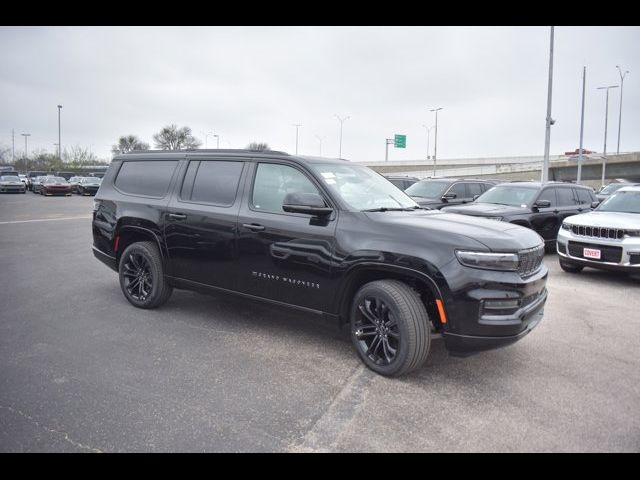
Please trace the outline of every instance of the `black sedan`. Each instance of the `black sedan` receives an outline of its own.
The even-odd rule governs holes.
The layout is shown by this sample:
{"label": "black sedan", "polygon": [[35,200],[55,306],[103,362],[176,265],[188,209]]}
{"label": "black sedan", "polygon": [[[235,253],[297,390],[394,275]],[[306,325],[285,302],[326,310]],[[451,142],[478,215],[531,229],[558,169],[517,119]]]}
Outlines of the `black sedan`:
{"label": "black sedan", "polygon": [[95,195],[99,189],[102,179],[95,177],[84,177],[79,179],[76,188],[76,193],[83,195]]}

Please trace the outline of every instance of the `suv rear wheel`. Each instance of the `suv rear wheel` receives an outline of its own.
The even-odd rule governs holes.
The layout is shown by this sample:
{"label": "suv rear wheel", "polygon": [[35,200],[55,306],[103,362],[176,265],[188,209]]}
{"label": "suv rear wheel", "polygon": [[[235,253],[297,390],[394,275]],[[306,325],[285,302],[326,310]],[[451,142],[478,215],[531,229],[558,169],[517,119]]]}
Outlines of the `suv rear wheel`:
{"label": "suv rear wheel", "polygon": [[377,373],[387,376],[399,376],[419,368],[425,361],[429,353],[431,337],[427,311],[418,294],[404,283],[396,280],[379,280],[364,285],[355,295],[350,314],[352,341],[360,357],[368,367]]}
{"label": "suv rear wheel", "polygon": [[133,305],[139,308],[149,309],[158,307],[165,303],[171,295],[173,290],[164,277],[161,257],[157,247],[153,242],[138,242],[130,245],[126,248],[121,256],[119,264],[119,276],[121,288],[128,301]]}

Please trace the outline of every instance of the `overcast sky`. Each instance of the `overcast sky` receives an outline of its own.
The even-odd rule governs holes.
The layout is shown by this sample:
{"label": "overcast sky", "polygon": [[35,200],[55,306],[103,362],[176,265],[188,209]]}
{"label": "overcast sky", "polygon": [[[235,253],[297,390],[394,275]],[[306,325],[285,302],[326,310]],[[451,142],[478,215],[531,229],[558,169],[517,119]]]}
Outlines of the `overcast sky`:
{"label": "overcast sky", "polygon": [[[295,152],[295,123],[300,123],[299,153],[318,155],[321,135],[323,156],[338,156],[339,123],[334,114],[351,116],[344,124],[343,157],[357,161],[383,161],[385,139],[397,134],[407,134],[407,149],[390,149],[390,160],[425,158],[426,132],[422,125],[434,125],[433,107],[443,107],[438,120],[438,158],[543,154],[549,53],[549,27],[188,27],[184,28],[126,27],[0,27],[1,68],[0,73],[0,145],[11,146],[11,129],[16,129],[16,153],[24,151],[23,133],[31,133],[28,148],[54,150],[57,139],[57,104],[62,104],[62,145],[84,145],[104,159],[110,158],[110,147],[121,134],[135,134],[153,146],[152,135],[165,125],[190,126],[197,137],[204,139],[203,130],[221,135],[221,148],[242,148],[252,141],[266,141],[272,149]],[[551,155],[578,148],[583,64],[587,66],[587,84],[584,147],[602,152],[604,132],[605,93],[596,86],[620,84],[616,64],[631,72],[625,77],[621,151],[640,151],[640,27],[555,27],[555,45],[551,147]],[[616,151],[620,89],[610,90],[608,151]],[[215,139],[208,136],[208,147],[215,147]]]}

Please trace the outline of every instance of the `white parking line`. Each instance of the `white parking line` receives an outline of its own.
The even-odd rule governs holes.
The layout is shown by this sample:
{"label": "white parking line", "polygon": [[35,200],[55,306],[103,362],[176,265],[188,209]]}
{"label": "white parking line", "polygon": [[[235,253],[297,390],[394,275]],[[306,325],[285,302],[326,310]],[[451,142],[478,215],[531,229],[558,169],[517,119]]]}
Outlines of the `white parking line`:
{"label": "white parking line", "polygon": [[50,218],[38,219],[24,220],[8,221],[4,221],[0,222],[0,225],[7,224],[16,224],[23,223],[42,222],[52,221],[65,220],[89,219],[93,217],[90,215],[84,215],[80,216],[66,217]]}

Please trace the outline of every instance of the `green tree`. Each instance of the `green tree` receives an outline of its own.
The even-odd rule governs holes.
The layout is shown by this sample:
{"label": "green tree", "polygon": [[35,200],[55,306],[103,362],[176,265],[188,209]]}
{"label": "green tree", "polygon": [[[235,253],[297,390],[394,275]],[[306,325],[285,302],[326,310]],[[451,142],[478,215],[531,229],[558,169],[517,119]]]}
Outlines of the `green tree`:
{"label": "green tree", "polygon": [[267,151],[271,150],[267,143],[261,142],[251,142],[251,143],[247,145],[246,149],[248,150],[257,151]]}
{"label": "green tree", "polygon": [[156,148],[163,150],[195,149],[201,146],[201,142],[192,135],[191,128],[187,127],[178,128],[176,125],[172,124],[163,128],[159,133],[153,135]]}
{"label": "green tree", "polygon": [[129,152],[149,149],[149,144],[141,141],[137,136],[133,135],[125,135],[118,138],[118,143],[112,146],[112,151],[113,155],[129,153]]}

